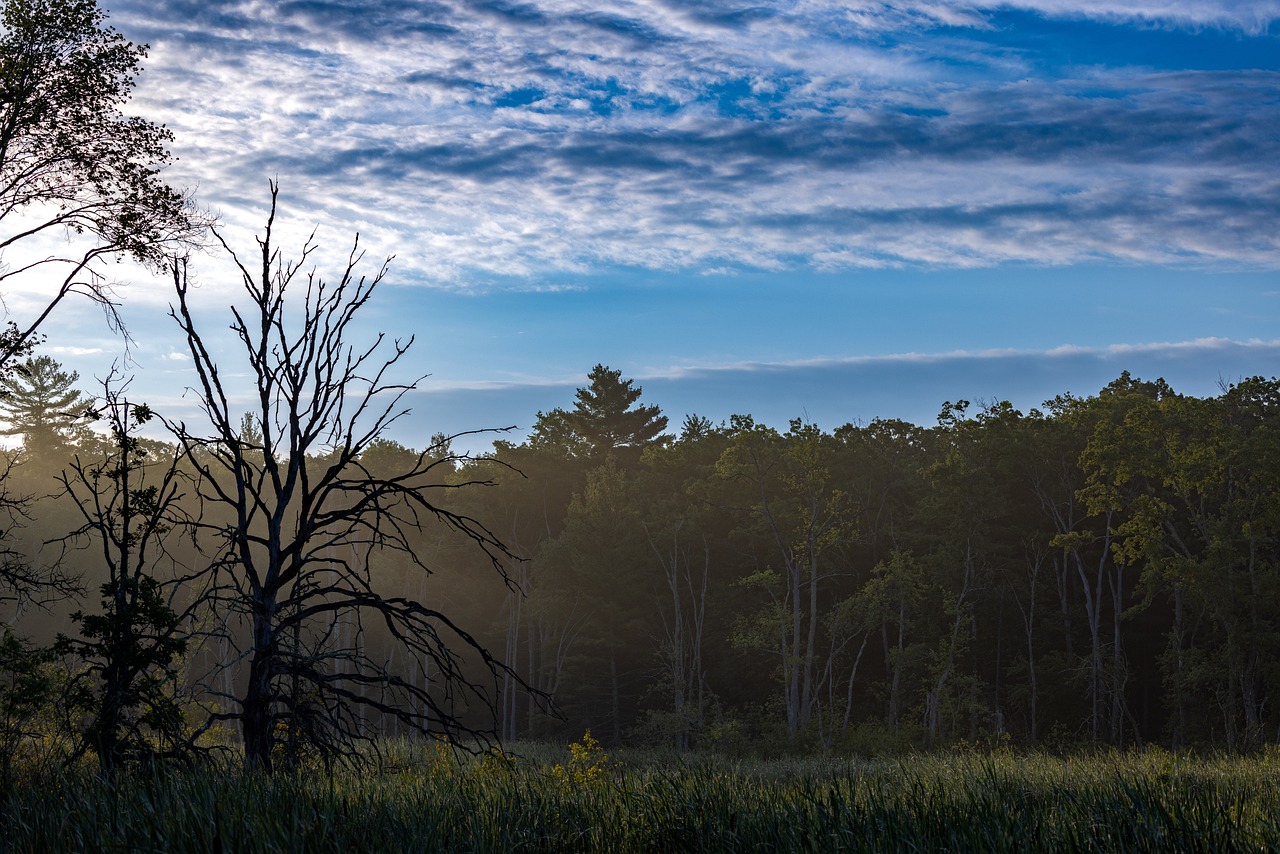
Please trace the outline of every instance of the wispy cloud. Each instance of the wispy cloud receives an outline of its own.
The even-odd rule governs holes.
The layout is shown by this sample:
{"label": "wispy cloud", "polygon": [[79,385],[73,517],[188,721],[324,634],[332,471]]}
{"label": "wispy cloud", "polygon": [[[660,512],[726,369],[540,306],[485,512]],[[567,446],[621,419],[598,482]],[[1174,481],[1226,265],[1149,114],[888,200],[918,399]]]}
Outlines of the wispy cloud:
{"label": "wispy cloud", "polygon": [[99,347],[82,347],[62,345],[51,345],[44,348],[50,355],[59,356],[69,356],[78,357],[99,355],[105,352],[103,348]]}
{"label": "wispy cloud", "polygon": [[129,35],[153,45],[138,103],[176,129],[181,160],[174,179],[197,186],[232,230],[256,227],[266,177],[279,176],[301,217],[362,234],[368,245],[399,253],[402,271],[424,284],[494,286],[618,266],[671,270],[985,266],[1012,261],[1063,265],[1087,260],[1270,268],[1280,263],[1278,230],[1258,227],[1280,214],[1280,185],[1271,168],[1280,153],[1280,73],[1275,69],[1157,69],[1144,62],[1044,67],[1033,40],[1010,39],[1001,16],[1011,10],[1046,18],[1195,32],[1211,27],[1258,39],[1280,15],[1280,3],[1173,0],[1151,4],[1027,0],[995,6],[963,2],[849,3],[499,2],[315,2],[195,4],[180,0],[145,4],[115,3],[115,21]]}
{"label": "wispy cloud", "polygon": [[[1099,347],[1059,347],[1043,351],[1005,348],[903,353],[877,356],[796,360],[777,362],[749,361],[683,365],[636,371],[634,378],[644,391],[644,402],[659,404],[677,426],[684,414],[696,413],[720,422],[732,414],[751,414],[760,422],[783,427],[791,417],[804,417],[827,428],[879,418],[899,418],[922,424],[932,424],[943,402],[961,399],[992,402],[1007,399],[1025,411],[1059,394],[1093,395],[1124,370],[1144,379],[1165,378],[1178,392],[1206,396],[1219,394],[1219,386],[1258,373],[1258,364],[1280,364],[1280,340],[1241,340],[1206,338],[1188,341],[1131,343]],[[532,427],[536,411],[572,406],[574,389],[586,383],[586,376],[561,376],[496,382],[440,382],[425,387],[412,398],[413,411],[404,428],[427,436],[429,429],[461,430],[480,425],[517,424],[517,441]],[[493,437],[480,437],[473,446],[483,449]]]}
{"label": "wispy cloud", "polygon": [[807,369],[864,368],[941,364],[961,365],[982,362],[1007,361],[1085,359],[1108,361],[1135,356],[1163,358],[1206,357],[1218,354],[1271,356],[1280,354],[1280,340],[1253,339],[1241,341],[1218,337],[1208,337],[1188,341],[1166,342],[1120,343],[1097,347],[1065,345],[1045,350],[1032,350],[1012,348],[959,349],[941,352],[911,352],[857,356],[801,359],[772,362],[750,361],[683,365],[638,372],[639,379],[677,380],[722,373],[782,372]]}

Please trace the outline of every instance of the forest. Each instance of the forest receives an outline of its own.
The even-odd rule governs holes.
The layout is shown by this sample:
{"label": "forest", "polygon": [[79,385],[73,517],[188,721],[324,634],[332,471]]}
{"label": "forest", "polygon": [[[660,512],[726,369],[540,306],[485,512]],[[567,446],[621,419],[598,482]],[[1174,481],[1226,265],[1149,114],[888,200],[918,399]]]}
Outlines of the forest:
{"label": "forest", "polygon": [[[1206,400],[1123,375],[1090,398],[1063,395],[1024,415],[1007,403],[945,402],[933,427],[882,419],[827,431],[796,419],[783,431],[740,415],[721,425],[688,414],[677,434],[631,379],[598,364],[571,409],[541,412],[527,441],[497,441],[491,455],[455,455],[440,435],[424,453],[380,437],[350,463],[372,472],[411,471],[430,459],[431,490],[448,490],[448,511],[477,526],[405,528],[403,541],[368,548],[368,587],[387,601],[413,601],[449,616],[475,643],[438,685],[431,653],[403,644],[394,625],[359,618],[348,602],[302,622],[298,641],[326,675],[355,674],[355,650],[382,682],[420,688],[397,712],[364,681],[346,698],[352,733],[392,736],[447,728],[452,714],[474,733],[492,731],[504,741],[571,738],[588,729],[607,745],[650,745],[731,752],[879,753],[960,743],[1063,747],[1085,744],[1255,751],[1280,736],[1273,714],[1277,652],[1276,469],[1280,461],[1280,389],[1275,380],[1244,379]],[[74,475],[112,458],[119,441],[59,414],[101,405],[49,357],[33,357],[8,379],[0,411],[22,443],[10,452],[9,490],[43,497],[25,507],[30,520],[15,536],[63,552],[78,523]],[[176,523],[156,545],[170,563],[149,570],[175,610],[167,635],[184,642],[165,670],[196,723],[212,701],[238,696],[235,628],[216,630],[193,604],[210,598],[197,584],[192,532]],[[72,552],[54,564],[89,590],[106,581],[92,552]],[[182,460],[181,446],[147,439],[139,479],[161,460]],[[453,677],[486,689],[455,710],[446,707]],[[45,626],[47,613],[29,606],[14,627]],[[502,550],[475,548],[474,530],[489,531]],[[328,464],[326,450],[305,463],[318,472]],[[489,671],[482,650],[503,664]],[[256,434],[253,415],[237,425]]]}
{"label": "forest", "polygon": [[[342,266],[321,271],[317,244],[279,245],[275,181],[255,244],[240,245],[188,194],[164,183],[171,131],[124,111],[146,50],[113,30],[93,0],[7,0],[0,20],[0,288],[38,294],[35,311],[12,314],[0,337],[0,420],[6,440],[0,478],[0,782],[35,755],[66,767],[97,763],[105,779],[166,760],[231,754],[251,773],[365,763],[399,738],[486,754],[498,744],[552,742],[745,756],[890,754],[959,746],[993,748],[1162,747],[1256,753],[1278,742],[1280,386],[1275,378],[1239,378],[1208,399],[1124,374],[1091,397],[1065,393],[1024,414],[1007,402],[944,401],[932,426],[887,419],[825,427],[797,418],[783,428],[740,414],[720,423],[686,412],[677,427],[622,371],[596,364],[570,407],[537,412],[525,439],[495,430],[490,453],[455,451],[462,435],[409,439],[398,432],[417,382],[407,359],[414,342],[359,335],[364,309],[381,298],[390,263],[369,264],[357,236]],[[168,292],[175,347],[186,361],[199,418],[184,420],[131,397],[127,357],[105,363],[93,388],[49,354],[60,342],[51,320],[68,301],[98,305],[128,355],[128,312],[106,269],[126,259]],[[197,264],[219,254],[240,285],[226,315],[198,285]],[[229,318],[231,347],[213,344],[214,316]]]}

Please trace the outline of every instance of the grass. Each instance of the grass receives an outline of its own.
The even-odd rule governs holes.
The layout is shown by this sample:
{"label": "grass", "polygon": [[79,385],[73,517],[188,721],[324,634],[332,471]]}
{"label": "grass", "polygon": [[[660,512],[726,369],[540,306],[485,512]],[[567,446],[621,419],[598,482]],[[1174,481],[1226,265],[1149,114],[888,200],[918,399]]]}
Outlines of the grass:
{"label": "grass", "polygon": [[1157,751],[1071,758],[1007,751],[924,755],[890,761],[818,761],[738,762],[718,756],[666,757],[632,753],[609,756],[584,740],[571,750],[526,746],[524,759],[458,757],[448,750],[407,742],[387,745],[387,764],[380,772],[266,778],[225,770],[175,771],[128,783],[113,791],[86,770],[36,774],[17,782],[0,800],[0,850],[13,851],[311,852],[316,851],[1030,851],[1280,851],[1280,756],[1197,758]]}

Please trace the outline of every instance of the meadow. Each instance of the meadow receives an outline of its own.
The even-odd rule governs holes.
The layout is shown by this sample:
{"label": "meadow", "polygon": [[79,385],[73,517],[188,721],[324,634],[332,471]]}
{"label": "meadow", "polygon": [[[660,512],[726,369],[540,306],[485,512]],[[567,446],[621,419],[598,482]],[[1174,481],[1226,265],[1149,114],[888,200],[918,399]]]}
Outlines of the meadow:
{"label": "meadow", "polygon": [[1280,755],[1197,757],[1156,750],[1066,757],[1008,751],[954,751],[881,760],[796,759],[739,761],[713,755],[665,756],[647,753],[607,754],[588,737],[567,749],[536,745],[514,747],[519,754],[462,755],[440,744],[386,743],[381,769],[324,774],[317,768],[268,778],[215,767],[194,767],[132,778],[112,789],[90,770],[21,771],[5,790],[0,818],[0,849],[7,851],[190,851],[194,852],[453,851],[1255,851],[1280,849]]}

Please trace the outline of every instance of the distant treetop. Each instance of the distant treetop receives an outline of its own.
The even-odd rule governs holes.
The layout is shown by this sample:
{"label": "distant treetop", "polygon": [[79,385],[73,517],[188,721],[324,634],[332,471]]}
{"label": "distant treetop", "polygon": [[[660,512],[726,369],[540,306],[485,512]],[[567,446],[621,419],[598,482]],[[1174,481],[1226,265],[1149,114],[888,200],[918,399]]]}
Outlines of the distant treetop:
{"label": "distant treetop", "polygon": [[558,408],[546,413],[539,413],[531,442],[536,445],[555,446],[574,455],[584,455],[597,459],[622,450],[637,454],[647,446],[664,443],[668,437],[663,434],[669,422],[657,405],[638,405],[642,390],[632,379],[622,380],[621,371],[597,364],[588,375],[589,386],[577,388],[574,408],[568,411]]}

